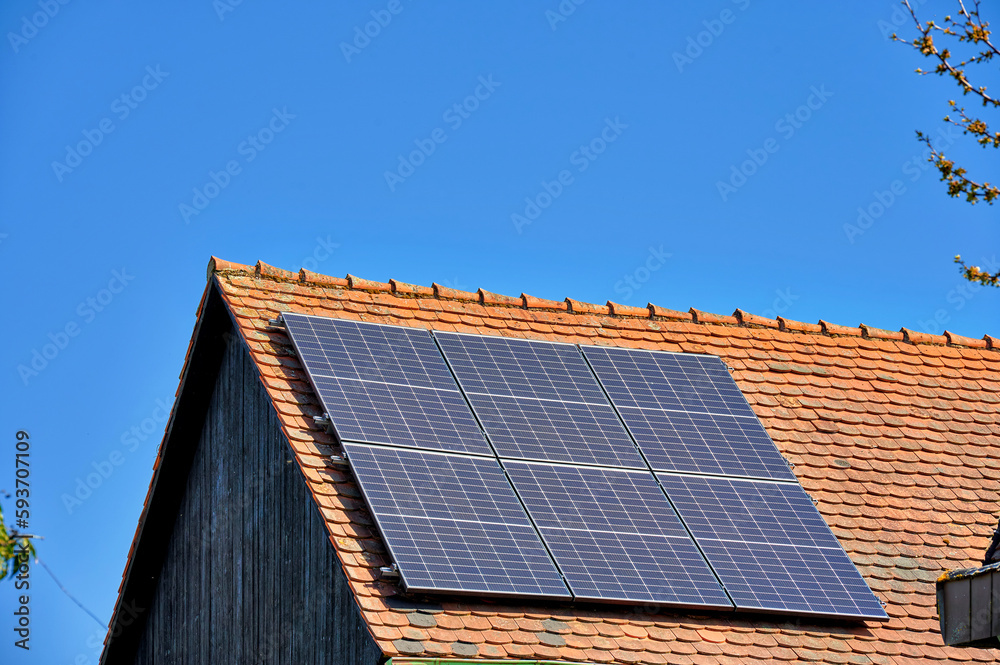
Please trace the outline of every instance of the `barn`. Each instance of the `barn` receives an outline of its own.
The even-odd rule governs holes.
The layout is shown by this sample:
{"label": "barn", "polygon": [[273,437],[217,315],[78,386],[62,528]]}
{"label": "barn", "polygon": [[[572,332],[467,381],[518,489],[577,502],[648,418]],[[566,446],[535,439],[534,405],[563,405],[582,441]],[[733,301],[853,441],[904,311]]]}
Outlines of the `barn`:
{"label": "barn", "polygon": [[[710,663],[781,662],[880,663],[1000,661],[996,638],[1000,609],[992,610],[994,566],[980,567],[994,529],[1000,485],[1000,340],[837,325],[766,318],[738,310],[732,315],[586,302],[497,294],[281,270],[263,263],[247,266],[212,257],[179,387],[128,558],[101,663],[290,663],[428,665],[432,663]],[[663,507],[646,531],[674,520],[681,531],[659,535],[698,546],[671,550],[636,568],[641,585],[621,593],[586,592],[581,572],[566,564],[565,554],[528,492],[513,493],[528,516],[522,535],[504,535],[504,539],[533,544],[553,575],[534,575],[525,587],[510,573],[503,582],[458,587],[442,582],[417,550],[401,549],[419,530],[415,518],[398,527],[380,498],[398,488],[376,477],[388,467],[379,455],[391,448],[357,444],[343,432],[367,426],[360,407],[334,414],[328,385],[312,364],[309,341],[294,322],[321,320],[338,330],[353,324],[392,326],[396,338],[431,340],[441,349],[462,388],[432,392],[436,401],[454,393],[468,400],[494,453],[393,450],[404,470],[427,459],[457,458],[503,470],[517,491],[516,471],[541,463],[505,460],[500,439],[473,397],[491,389],[471,390],[451,345],[475,335],[476,343],[570,349],[593,369],[617,419],[606,426],[628,432],[646,463],[654,457],[642,441],[615,392],[595,358],[651,352],[724,370],[718,382],[735,381],[734,399],[753,410],[739,422],[759,422],[778,452],[749,460],[743,452],[728,462],[775,475],[766,487],[809,499],[797,515],[817,515],[810,532],[830,539],[821,556],[789,579],[832,565],[837,577],[789,588],[767,602],[744,601],[741,590],[751,575],[744,556],[766,545],[741,534],[716,548],[693,515],[705,500],[684,501],[683,472],[653,465],[647,477]],[[615,460],[551,465],[608,480],[641,473]],[[719,459],[689,476],[704,486],[748,484]],[[771,549],[790,571],[794,553],[814,550],[795,542]],[[502,548],[492,547],[476,565],[508,571]],[[670,555],[678,558],[688,589],[661,570]],[[378,391],[370,390],[368,408],[379,414]],[[675,464],[676,449],[658,464]],[[625,511],[633,517],[652,503]],[[459,556],[450,544],[441,556]],[[853,588],[845,597],[829,590]]]}

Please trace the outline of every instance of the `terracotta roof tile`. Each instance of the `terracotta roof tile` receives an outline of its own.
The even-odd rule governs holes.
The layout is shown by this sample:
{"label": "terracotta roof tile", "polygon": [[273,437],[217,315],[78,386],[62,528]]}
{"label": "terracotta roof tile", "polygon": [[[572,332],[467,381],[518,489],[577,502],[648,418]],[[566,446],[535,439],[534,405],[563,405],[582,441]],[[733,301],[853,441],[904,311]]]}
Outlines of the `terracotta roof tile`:
{"label": "terracotta roof tile", "polygon": [[702,324],[728,324],[735,325],[739,323],[735,317],[731,316],[717,315],[692,308],[688,311],[692,314],[694,322]]}
{"label": "terracotta roof tile", "polygon": [[527,309],[540,309],[562,311],[568,311],[568,303],[565,301],[555,301],[538,298],[522,293],[521,296],[522,302],[522,306]]}
{"label": "terracotta roof tile", "polygon": [[350,288],[359,290],[377,292],[390,292],[393,290],[391,284],[364,279],[348,274],[346,278]]}
{"label": "terracotta roof tile", "polygon": [[765,327],[777,329],[781,327],[781,322],[776,319],[772,319],[748,313],[740,309],[736,309],[733,315],[741,325]]}
{"label": "terracotta roof tile", "polygon": [[860,328],[864,337],[871,339],[885,339],[897,341],[904,341],[904,334],[900,331],[889,331],[868,326],[864,324],[860,324]]}
{"label": "terracotta roof tile", "polygon": [[911,330],[904,327],[901,331],[904,337],[904,341],[913,344],[948,344],[948,339],[943,335],[933,335]]}
{"label": "terracotta roof tile", "polygon": [[293,281],[298,280],[298,273],[285,270],[271,266],[261,261],[258,261],[255,268],[255,276],[260,277],[265,277],[276,280]]}
{"label": "terracotta roof tile", "polygon": [[435,283],[432,286],[434,296],[439,298],[466,301],[478,302],[480,298],[479,293],[473,293],[448,287]]}
{"label": "terracotta roof tile", "polygon": [[862,332],[861,328],[852,328],[830,323],[820,319],[819,323],[824,333],[831,335],[850,336],[860,336]]}
{"label": "terracotta roof tile", "polygon": [[684,321],[688,322],[693,321],[693,314],[690,312],[684,312],[665,308],[649,303],[647,306],[650,317],[666,319],[673,321]]}
{"label": "terracotta roof tile", "polygon": [[[239,334],[251,344],[252,355],[329,531],[358,604],[383,652],[405,665],[405,657],[543,659],[605,663],[855,662],[896,663],[919,659],[1000,661],[1000,649],[965,650],[943,647],[937,627],[933,579],[943,570],[976,565],[994,525],[1000,482],[1000,340],[890,331],[762,318],[737,309],[735,316],[646,308],[522,298],[409,285],[281,271],[265,264],[250,267],[213,258],[208,267],[236,318]],[[628,607],[533,606],[514,602],[443,601],[444,612],[426,613],[397,608],[388,601],[397,588],[376,575],[387,558],[349,473],[325,460],[334,441],[311,422],[319,407],[283,333],[268,327],[267,320],[286,310],[445,330],[460,329],[492,334],[714,354],[722,358],[782,452],[796,463],[794,470],[875,592],[887,601],[891,622],[835,625],[802,618],[789,621],[719,615],[641,614]]]}
{"label": "terracotta roof tile", "polygon": [[641,317],[645,318],[650,316],[650,312],[648,308],[633,307],[615,303],[609,300],[607,303],[607,310],[611,316],[620,316]]}
{"label": "terracotta roof tile", "polygon": [[947,339],[949,345],[976,348],[987,348],[988,344],[986,339],[975,339],[958,335],[949,331],[945,331],[944,335]]}
{"label": "terracotta roof tile", "polygon": [[329,276],[316,273],[302,268],[299,272],[299,281],[305,284],[323,286],[344,287],[348,286],[348,281],[343,278]]}

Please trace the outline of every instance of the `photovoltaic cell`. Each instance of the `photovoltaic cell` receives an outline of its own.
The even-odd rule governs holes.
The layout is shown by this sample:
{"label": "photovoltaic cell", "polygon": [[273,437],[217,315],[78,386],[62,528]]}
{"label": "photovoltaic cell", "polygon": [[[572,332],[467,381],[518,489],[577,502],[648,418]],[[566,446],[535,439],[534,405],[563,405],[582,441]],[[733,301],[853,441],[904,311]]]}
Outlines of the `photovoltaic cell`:
{"label": "photovoltaic cell", "polygon": [[692,354],[679,354],[654,351],[585,346],[583,352],[638,445],[654,470],[687,472],[791,480],[795,477],[719,357]]}
{"label": "photovoltaic cell", "polygon": [[422,330],[287,313],[281,315],[298,354],[340,439],[488,455],[492,452],[429,332]]}
{"label": "photovoltaic cell", "polygon": [[501,457],[604,465],[618,467],[643,468],[645,464],[576,346],[546,342],[438,332],[435,336],[476,414]]}
{"label": "photovoltaic cell", "polygon": [[570,598],[568,591],[496,459],[345,443],[349,461],[407,590],[535,596]]}
{"label": "photovoltaic cell", "polygon": [[699,477],[660,473],[657,477],[739,609],[804,613],[855,618],[884,619],[888,616],[803,489],[796,484],[729,478]]}
{"label": "photovoltaic cell", "polygon": [[650,472],[511,461],[503,464],[577,599],[663,603],[697,607],[732,608],[731,603],[664,496]]}

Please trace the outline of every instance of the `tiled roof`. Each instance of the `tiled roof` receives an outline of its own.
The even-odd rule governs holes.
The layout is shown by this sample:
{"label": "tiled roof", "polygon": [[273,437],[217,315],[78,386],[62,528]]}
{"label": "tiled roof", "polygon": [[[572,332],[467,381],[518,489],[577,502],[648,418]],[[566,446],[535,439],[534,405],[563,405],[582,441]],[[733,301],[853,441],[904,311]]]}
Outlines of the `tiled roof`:
{"label": "tiled roof", "polygon": [[[214,259],[208,266],[238,324],[325,520],[360,607],[375,639],[387,656],[475,659],[542,659],[604,663],[735,663],[755,660],[848,663],[897,663],[915,660],[1000,661],[1000,649],[961,649],[942,646],[935,606],[935,579],[945,570],[978,565],[995,524],[1000,485],[1000,339],[940,335],[763,318],[738,310],[731,316],[648,307],[545,300],[524,294],[518,298],[432,286],[287,272],[261,263],[251,267]],[[580,609],[442,599],[443,611],[419,611],[391,601],[397,587],[380,579],[379,567],[389,563],[348,469],[330,462],[332,439],[312,422],[322,412],[285,335],[267,324],[283,310],[448,331],[720,355],[761,420],[876,595],[887,603],[888,623],[829,623],[775,616],[768,621],[715,614],[682,615],[615,606]]]}

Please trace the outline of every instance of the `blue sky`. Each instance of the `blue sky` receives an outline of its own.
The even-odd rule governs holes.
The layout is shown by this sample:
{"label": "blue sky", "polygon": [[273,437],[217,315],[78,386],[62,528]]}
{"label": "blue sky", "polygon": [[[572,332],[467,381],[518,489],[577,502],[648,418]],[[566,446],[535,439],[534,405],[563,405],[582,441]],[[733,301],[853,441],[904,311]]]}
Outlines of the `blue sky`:
{"label": "blue sky", "polygon": [[[779,8],[754,0],[687,3],[640,2],[422,3],[409,0],[342,3],[189,2],[171,5],[10,0],[0,8],[0,146],[0,255],[7,320],[0,384],[4,398],[0,488],[14,489],[14,435],[21,428],[31,433],[31,523],[43,558],[71,591],[103,620],[110,614],[165,422],[161,403],[171,404],[211,255],[250,265],[259,260],[284,268],[498,292],[729,313],[735,309],[813,322],[1000,335],[999,290],[968,288],[950,260],[956,253],[987,267],[1000,253],[996,209],[950,200],[921,155],[914,130],[937,131],[954,90],[947,82],[917,78],[918,55],[884,37],[898,13],[896,3],[785,3]],[[42,570],[32,571],[32,651],[12,647],[13,587],[0,583],[0,661],[93,664],[96,623],[62,595]],[[944,135],[951,152],[988,180],[994,155]],[[108,466],[112,469],[80,504],[66,505],[80,481]],[[25,372],[49,342],[59,353]]]}

